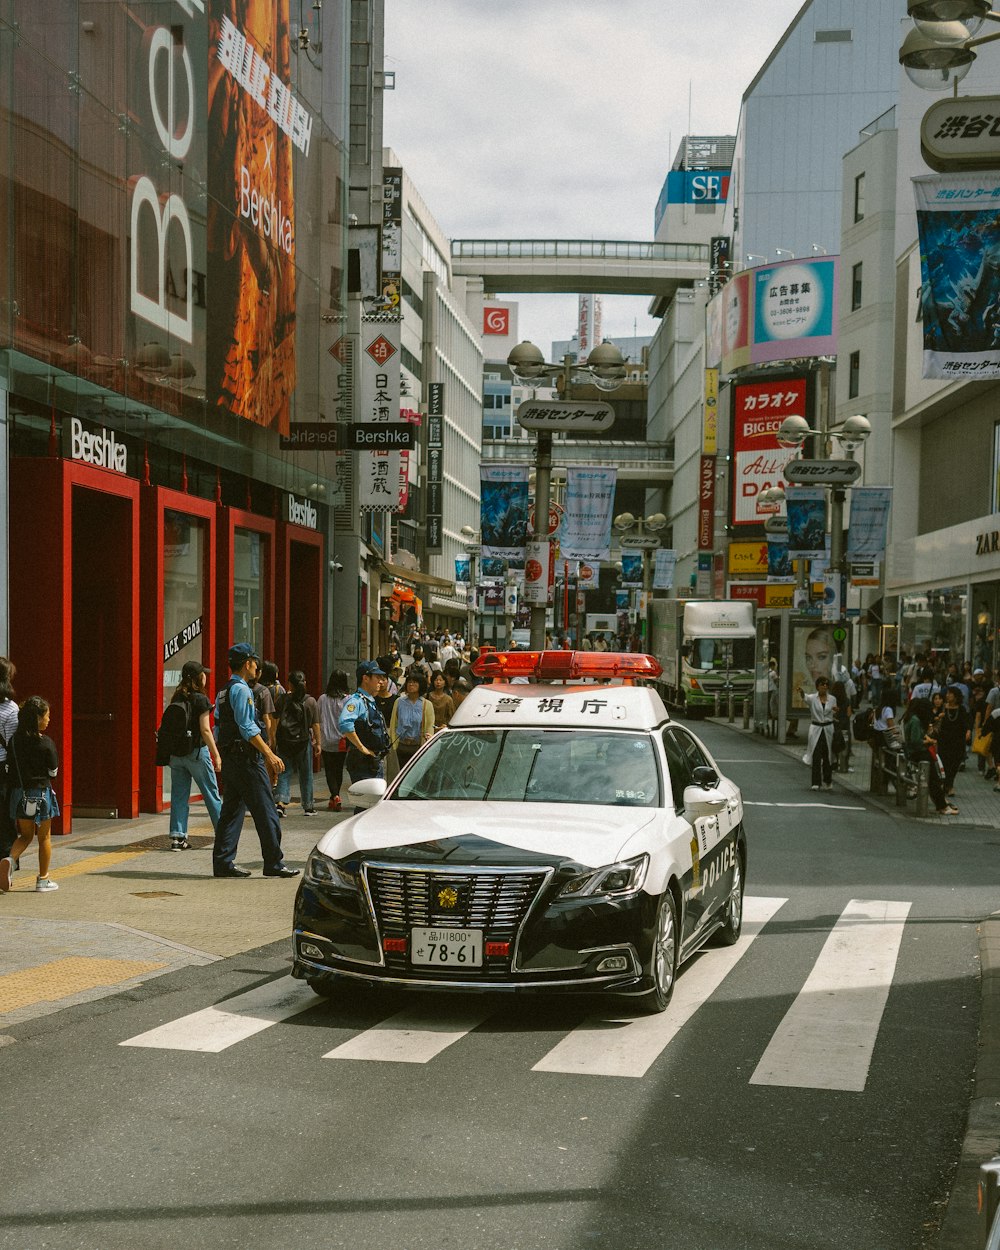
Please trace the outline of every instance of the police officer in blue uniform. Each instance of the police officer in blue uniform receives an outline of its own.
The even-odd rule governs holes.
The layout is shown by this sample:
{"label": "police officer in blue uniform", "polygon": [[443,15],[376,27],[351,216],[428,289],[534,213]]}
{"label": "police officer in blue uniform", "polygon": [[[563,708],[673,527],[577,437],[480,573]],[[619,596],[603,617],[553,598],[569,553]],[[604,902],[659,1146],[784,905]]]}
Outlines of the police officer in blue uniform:
{"label": "police officer in blue uniform", "polygon": [[375,660],[361,661],[357,668],[358,689],[345,701],[339,721],[340,734],[350,742],[345,765],[353,782],[366,778],[384,777],[384,757],[390,747],[388,730],[375,698],[386,675]]}
{"label": "police officer in blue uniform", "polygon": [[284,865],[280,841],[280,824],[272,793],[272,782],[284,768],[282,761],[269,748],[264,727],[258,721],[251,687],[256,682],[260,661],[251,644],[243,642],[230,647],[228,658],[231,675],[226,691],[226,698],[218,700],[218,744],[222,762],[223,801],[213,848],[213,871],[215,877],[246,878],[252,874],[234,863],[245,814],[249,810],[256,828],[264,861],[263,876],[289,878],[299,875],[299,870]]}

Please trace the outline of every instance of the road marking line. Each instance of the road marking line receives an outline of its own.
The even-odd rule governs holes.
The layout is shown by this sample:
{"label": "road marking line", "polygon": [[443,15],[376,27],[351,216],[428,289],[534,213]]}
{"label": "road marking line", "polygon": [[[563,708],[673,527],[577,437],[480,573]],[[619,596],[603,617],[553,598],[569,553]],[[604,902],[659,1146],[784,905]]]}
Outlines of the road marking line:
{"label": "road marking line", "polygon": [[217,1053],[324,1001],[303,983],[284,976],[224,1001],[224,1003],[184,1016],[122,1042],[120,1046]]}
{"label": "road marking line", "polygon": [[774,1034],[750,1080],[750,1084],[863,1092],[894,971],[906,919],[911,906],[909,902],[850,900],[829,935],[811,973]]}
{"label": "road marking line", "polygon": [[444,1018],[429,1016],[429,1007],[422,1011],[410,1009],[399,1013],[363,1032],[325,1054],[323,1058],[343,1059],[424,1064],[470,1032],[489,1017],[489,1012],[464,1013]]}
{"label": "road marking line", "polygon": [[866,811],[869,809],[859,805],[844,805],[825,802],[807,802],[793,803],[743,800],[744,806],[751,807],[796,808],[809,808],[827,810]]}
{"label": "road marking line", "polygon": [[730,947],[707,952],[678,977],[670,1005],[664,1014],[624,1019],[590,1018],[577,1027],[533,1066],[534,1071],[641,1078],[683,1026],[715,991],[747,951],[758,933],[788,899],[748,897],[744,901],[743,931],[738,942]]}

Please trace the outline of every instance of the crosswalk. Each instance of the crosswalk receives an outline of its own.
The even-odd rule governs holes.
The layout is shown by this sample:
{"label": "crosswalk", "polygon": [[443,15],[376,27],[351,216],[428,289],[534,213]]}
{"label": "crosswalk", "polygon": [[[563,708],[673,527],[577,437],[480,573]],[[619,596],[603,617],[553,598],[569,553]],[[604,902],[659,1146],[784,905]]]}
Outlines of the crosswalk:
{"label": "crosswalk", "polygon": [[[808,977],[774,1032],[750,1079],[751,1084],[857,1092],[864,1088],[894,973],[910,903],[851,899],[835,923]],[[788,899],[749,896],[745,899],[743,933],[735,946],[706,950],[681,971],[667,1012],[651,1016],[604,1014],[587,1018],[561,1038],[531,1069],[533,1073],[642,1079],[675,1038],[725,982]],[[325,1002],[305,985],[284,976],[120,1042],[123,1047],[218,1054]],[[395,1013],[322,1054],[323,1059],[377,1063],[427,1064],[468,1036],[498,1011],[493,1000],[452,998],[442,995]]]}

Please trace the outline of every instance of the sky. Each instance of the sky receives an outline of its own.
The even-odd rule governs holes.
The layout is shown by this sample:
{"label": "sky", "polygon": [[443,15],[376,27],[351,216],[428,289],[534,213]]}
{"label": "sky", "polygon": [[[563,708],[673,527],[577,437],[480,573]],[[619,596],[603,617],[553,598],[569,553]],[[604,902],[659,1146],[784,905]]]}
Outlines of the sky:
{"label": "sky", "polygon": [[[742,94],[803,3],[796,0],[385,0],[385,69],[395,73],[395,90],[384,95],[384,143],[394,150],[447,238],[545,238],[653,240],[653,208],[683,135],[735,135]],[[519,333],[549,352],[552,340],[569,339],[576,327],[575,296],[510,295],[520,303]],[[657,323],[647,316],[648,298],[603,296],[604,337],[652,335]]]}

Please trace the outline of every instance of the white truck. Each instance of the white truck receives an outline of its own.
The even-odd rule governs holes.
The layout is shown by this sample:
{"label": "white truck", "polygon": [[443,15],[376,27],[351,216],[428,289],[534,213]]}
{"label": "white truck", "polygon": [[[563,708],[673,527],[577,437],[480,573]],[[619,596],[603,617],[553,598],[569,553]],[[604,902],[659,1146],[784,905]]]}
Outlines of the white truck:
{"label": "white truck", "polygon": [[753,603],[749,601],[687,601],[675,599],[653,599],[651,607],[651,651],[664,669],[656,684],[668,706],[695,715],[712,711],[717,693],[725,700],[731,691],[738,700],[753,694],[756,634]]}

